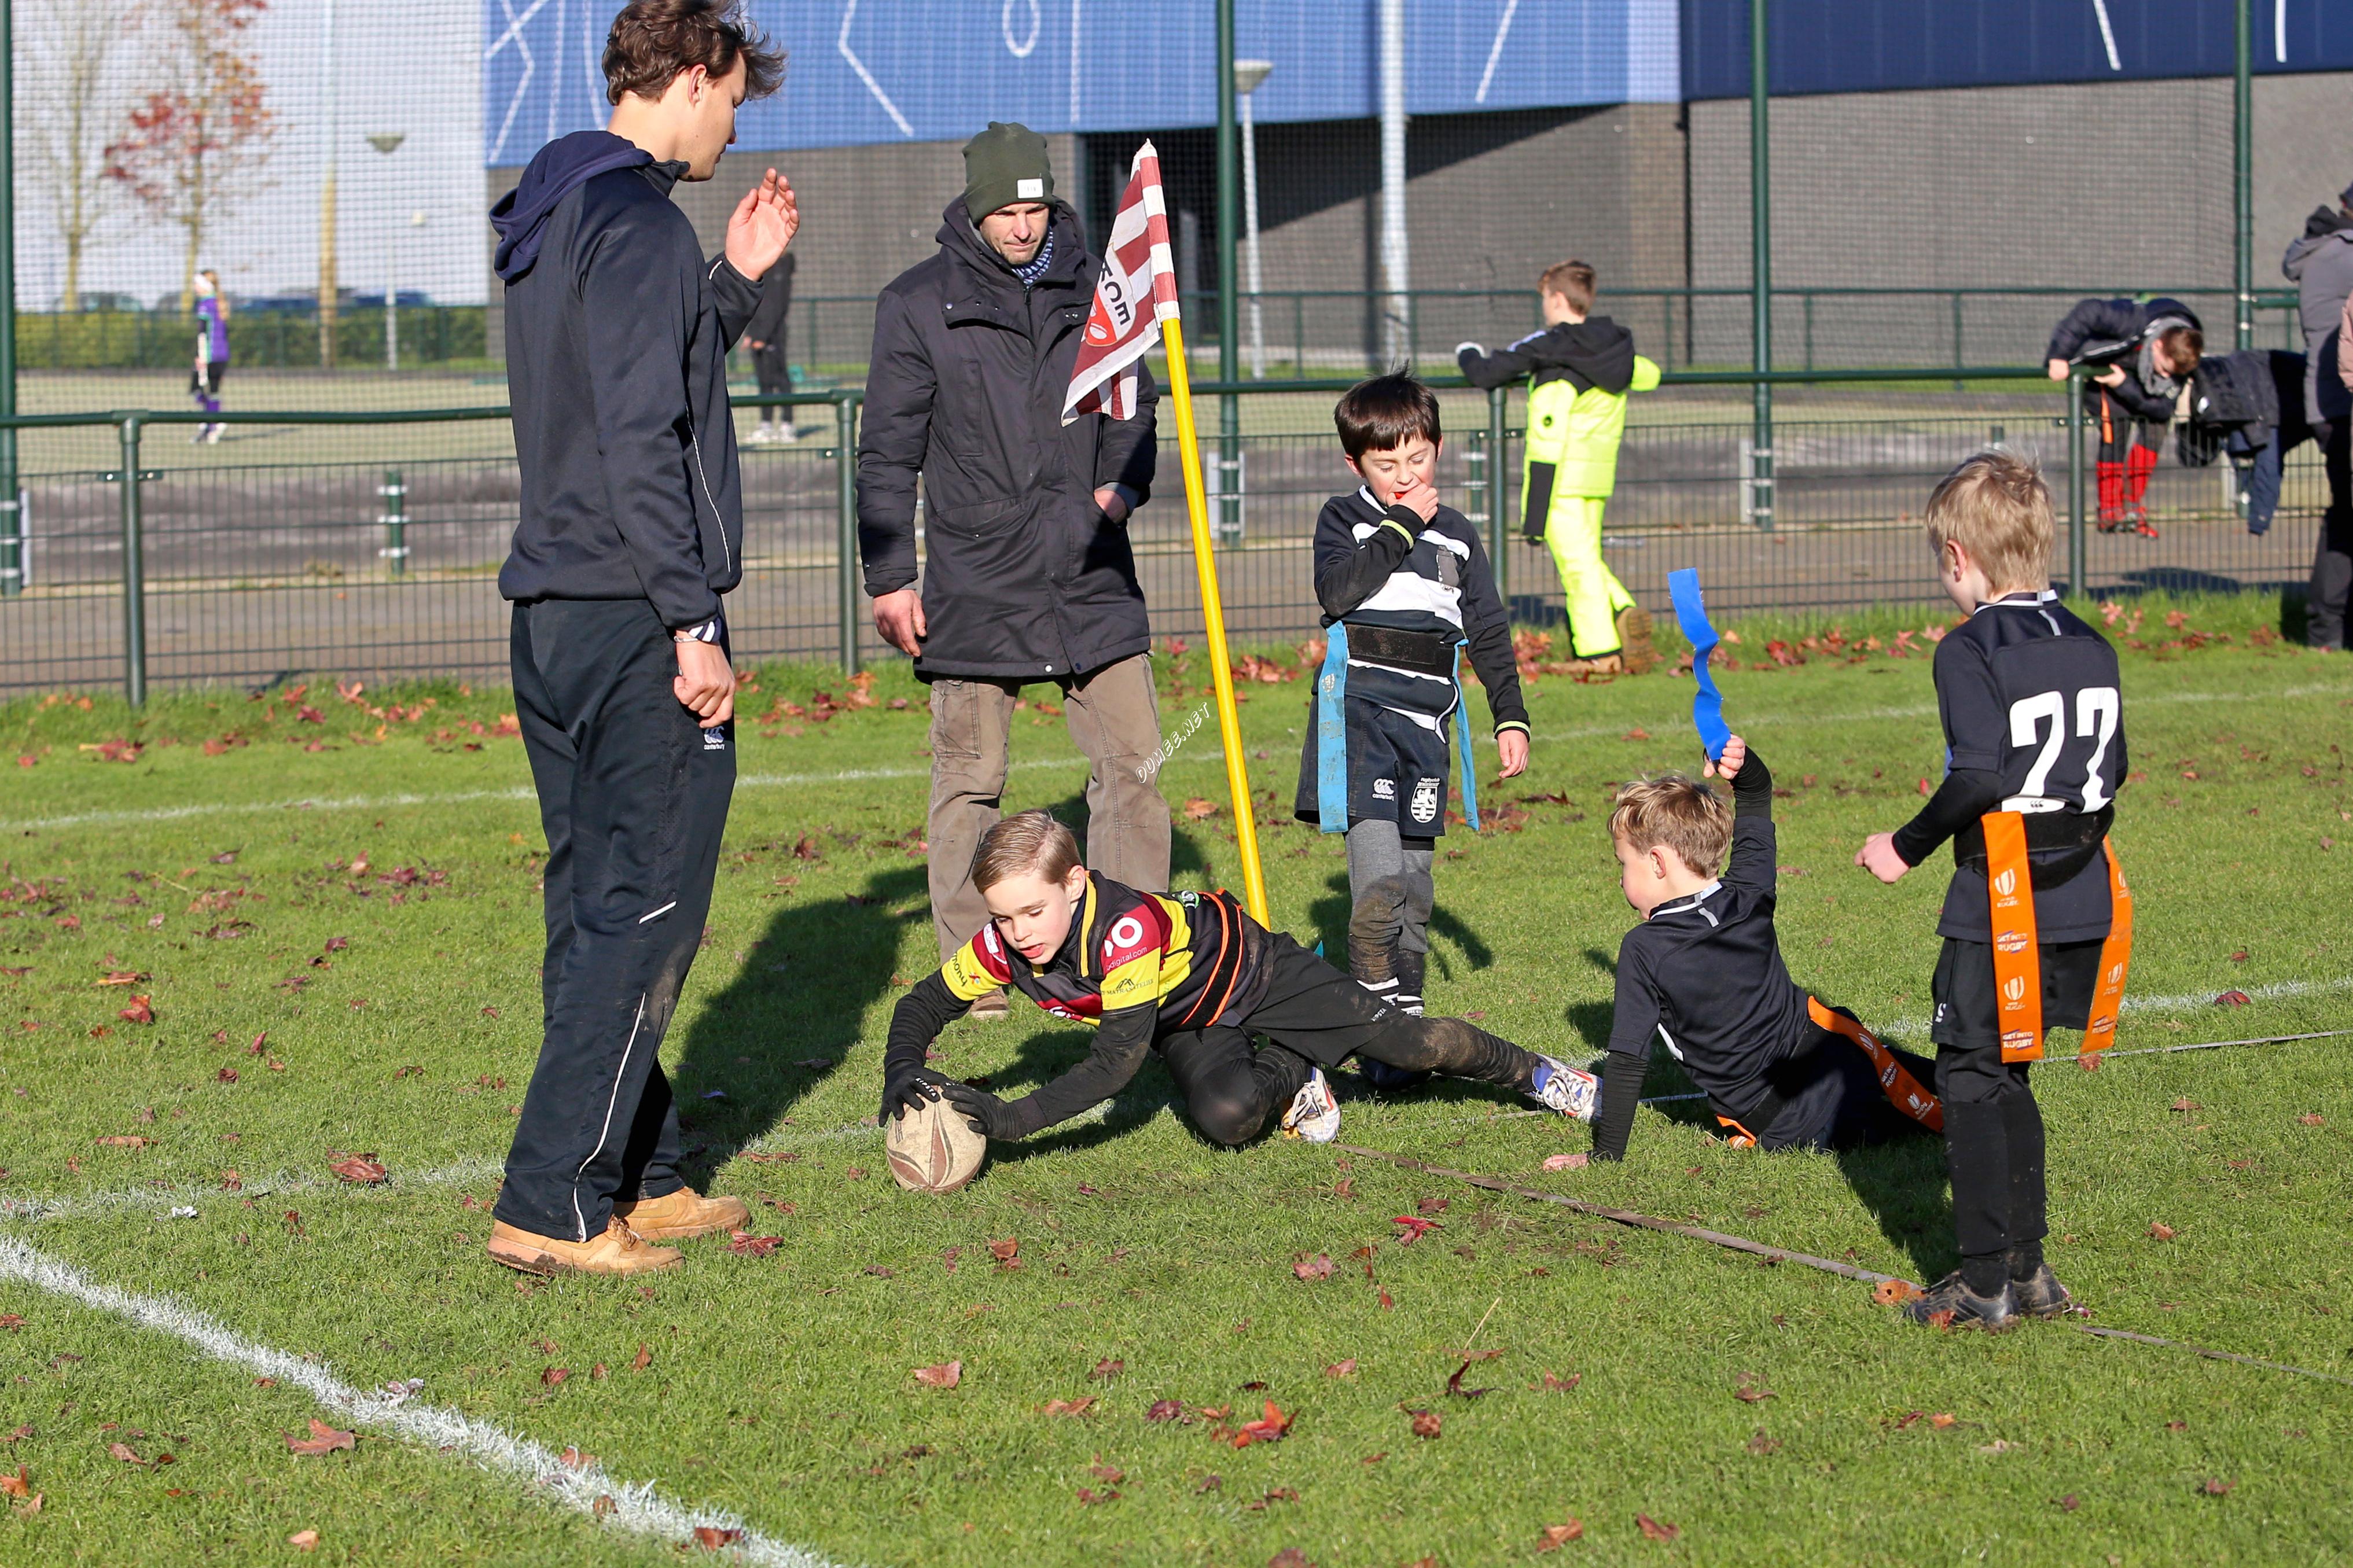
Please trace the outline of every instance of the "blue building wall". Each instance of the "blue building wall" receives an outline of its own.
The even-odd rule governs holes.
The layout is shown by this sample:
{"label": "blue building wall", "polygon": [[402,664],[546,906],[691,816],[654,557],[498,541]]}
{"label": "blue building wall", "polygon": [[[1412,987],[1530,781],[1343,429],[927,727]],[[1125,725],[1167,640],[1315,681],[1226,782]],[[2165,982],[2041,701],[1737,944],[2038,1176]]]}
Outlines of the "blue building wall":
{"label": "blue building wall", "polygon": [[[2223,76],[2234,71],[2233,0],[1770,0],[1767,43],[1771,90],[1779,95]],[[2253,0],[2254,70],[2267,74],[2353,69],[2353,0]],[[1682,0],[1682,95],[1689,100],[1744,97],[1750,91],[1749,7],[1746,0]]]}
{"label": "blue building wall", "polygon": [[[1214,5],[1205,0],[751,0],[754,21],[790,50],[786,86],[776,99],[747,106],[739,123],[744,149],[776,150],[902,141],[963,141],[990,119],[1018,120],[1049,133],[1215,123]],[[1409,111],[1416,114],[1676,100],[1680,87],[1677,0],[1414,0],[1409,15]],[[500,0],[485,8],[483,85],[486,165],[515,165],[551,137],[600,124],[607,109],[598,58],[617,0]],[[1253,106],[1261,123],[1367,117],[1377,113],[1376,0],[1241,0],[1237,53],[1275,63]]]}

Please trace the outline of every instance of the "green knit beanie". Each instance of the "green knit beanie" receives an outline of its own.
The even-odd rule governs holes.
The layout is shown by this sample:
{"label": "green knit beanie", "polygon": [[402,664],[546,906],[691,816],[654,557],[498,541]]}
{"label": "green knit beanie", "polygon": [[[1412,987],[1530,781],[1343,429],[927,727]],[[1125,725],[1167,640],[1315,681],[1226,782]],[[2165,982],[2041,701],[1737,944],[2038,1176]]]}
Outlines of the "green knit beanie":
{"label": "green knit beanie", "polygon": [[1054,184],[1048,145],[1043,136],[1020,124],[991,121],[984,132],[974,137],[963,149],[967,178],[964,199],[968,216],[974,223],[1002,207],[1023,203],[1050,203],[1054,198]]}

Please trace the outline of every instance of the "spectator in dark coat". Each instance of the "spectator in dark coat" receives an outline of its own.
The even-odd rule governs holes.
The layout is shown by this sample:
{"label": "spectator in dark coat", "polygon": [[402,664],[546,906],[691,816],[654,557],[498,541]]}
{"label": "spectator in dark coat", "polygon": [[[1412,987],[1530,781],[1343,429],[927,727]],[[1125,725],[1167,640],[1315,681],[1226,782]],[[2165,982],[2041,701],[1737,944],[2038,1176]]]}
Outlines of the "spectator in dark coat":
{"label": "spectator in dark coat", "polygon": [[2346,354],[2338,321],[2353,289],[2353,186],[2347,187],[2337,208],[2316,207],[2283,258],[2283,273],[2299,287],[2299,316],[2306,340],[2306,418],[2323,450],[2330,500],[2319,531],[2308,594],[2308,641],[2313,647],[2344,648],[2348,591],[2353,591],[2353,395],[2341,374]]}
{"label": "spectator in dark coat", "polygon": [[2081,300],[2055,327],[2045,354],[2051,379],[2065,381],[2074,364],[2098,368],[2083,384],[2086,416],[2097,432],[2098,528],[2105,532],[2127,525],[2153,539],[2158,531],[2147,518],[2145,493],[2181,392],[2203,351],[2202,326],[2187,306],[2167,297],[2143,301],[2121,299]]}
{"label": "spectator in dark coat", "polygon": [[2306,363],[2305,355],[2279,350],[2252,350],[2230,354],[2203,356],[2192,379],[2188,415],[2176,439],[2177,460],[2186,467],[2209,466],[2218,452],[2228,454],[2244,505],[2248,532],[2258,537],[2269,531],[2280,499],[2285,455],[2315,436],[2305,416]]}
{"label": "spectator in dark coat", "polygon": [[[789,252],[762,279],[760,301],[745,329],[745,342],[751,353],[759,392],[763,395],[790,395],[794,388],[788,359],[786,331],[797,258]],[[791,407],[763,406],[758,423],[747,438],[754,443],[791,442],[797,438]]]}
{"label": "spectator in dark coat", "polygon": [[[928,826],[932,904],[943,963],[989,919],[968,873],[979,836],[999,817],[1014,700],[1024,683],[1052,682],[1063,689],[1072,739],[1091,760],[1087,863],[1114,881],[1143,890],[1167,887],[1171,821],[1155,781],[1160,739],[1145,609],[1125,525],[1154,479],[1156,386],[1144,374],[1136,414],[1124,421],[1089,412],[1065,424],[1061,411],[1101,267],[1069,206],[1056,200],[1046,141],[1025,127],[994,122],[965,148],[967,189],[944,211],[937,254],[894,279],[879,296],[860,451],[857,505],[865,580],[878,629],[931,686],[933,780]],[[928,552],[919,592],[916,518],[920,475]],[[975,1010],[1001,1016],[1000,992]]]}

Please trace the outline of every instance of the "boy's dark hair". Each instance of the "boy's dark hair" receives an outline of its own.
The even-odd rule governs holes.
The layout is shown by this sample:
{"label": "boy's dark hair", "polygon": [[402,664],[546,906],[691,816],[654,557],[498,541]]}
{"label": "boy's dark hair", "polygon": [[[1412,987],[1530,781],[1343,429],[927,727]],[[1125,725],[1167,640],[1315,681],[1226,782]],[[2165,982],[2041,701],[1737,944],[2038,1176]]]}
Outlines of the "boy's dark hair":
{"label": "boy's dark hair", "polygon": [[1589,312],[1598,290],[1598,275],[1591,266],[1580,260],[1571,259],[1557,263],[1546,268],[1539,279],[1539,291],[1563,296],[1574,310],[1582,315]]}
{"label": "boy's dark hair", "polygon": [[771,45],[744,14],[743,0],[629,0],[611,23],[602,60],[609,102],[618,105],[626,93],[659,99],[678,75],[700,64],[713,79],[727,76],[741,59],[745,70],[745,100],[767,97],[782,84],[785,51]]}
{"label": "boy's dark hair", "polygon": [[1335,406],[1334,417],[1345,453],[1353,461],[1368,450],[1392,450],[1419,437],[1438,444],[1442,438],[1439,401],[1429,388],[1409,374],[1394,373],[1367,379],[1346,392]]}
{"label": "boy's dark hair", "polygon": [[2187,379],[2196,369],[2202,356],[2204,345],[2202,331],[2195,326],[2179,325],[2159,334],[2158,342],[2164,347],[2175,379]]}

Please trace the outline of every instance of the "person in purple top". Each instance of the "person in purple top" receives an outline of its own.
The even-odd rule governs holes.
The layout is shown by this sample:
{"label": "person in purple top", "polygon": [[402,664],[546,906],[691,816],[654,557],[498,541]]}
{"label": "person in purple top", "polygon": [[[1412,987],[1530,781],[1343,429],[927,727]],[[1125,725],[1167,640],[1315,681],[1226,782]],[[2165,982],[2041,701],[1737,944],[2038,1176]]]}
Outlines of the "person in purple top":
{"label": "person in purple top", "polygon": [[[220,387],[228,364],[229,352],[227,321],[228,310],[216,272],[206,268],[194,279],[197,330],[190,390],[201,408],[209,415],[220,412]],[[224,424],[216,421],[198,425],[194,438],[197,442],[217,443],[225,430]]]}

